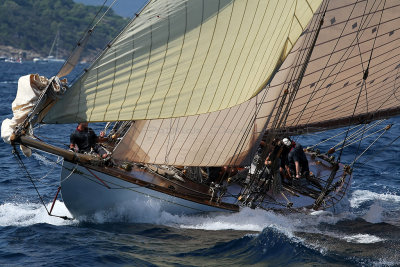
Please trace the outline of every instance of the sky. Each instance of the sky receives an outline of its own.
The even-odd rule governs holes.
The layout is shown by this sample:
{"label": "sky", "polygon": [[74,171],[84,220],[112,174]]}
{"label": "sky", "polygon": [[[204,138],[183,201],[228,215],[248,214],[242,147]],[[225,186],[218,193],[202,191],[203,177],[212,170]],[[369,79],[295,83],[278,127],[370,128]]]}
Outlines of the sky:
{"label": "sky", "polygon": [[[143,7],[147,0],[117,0],[113,6],[113,10],[120,16],[132,18],[135,13],[136,12],[142,7]],[[105,0],[73,0],[78,3],[82,3],[88,5],[98,6],[102,6]],[[114,0],[107,0],[106,5],[108,5],[112,4]]]}

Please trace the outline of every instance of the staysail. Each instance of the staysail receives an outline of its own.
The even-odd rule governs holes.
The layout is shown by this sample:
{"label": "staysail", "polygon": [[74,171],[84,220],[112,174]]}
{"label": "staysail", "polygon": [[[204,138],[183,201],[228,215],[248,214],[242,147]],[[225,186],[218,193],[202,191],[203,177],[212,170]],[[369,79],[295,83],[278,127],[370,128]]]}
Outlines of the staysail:
{"label": "staysail", "polygon": [[83,76],[72,86],[63,99],[56,103],[44,119],[44,123],[69,123],[79,121],[99,122],[105,121],[155,119],[197,115],[226,109],[245,102],[260,91],[287,55],[319,6],[322,0],[273,0],[269,1],[259,0],[181,0],[179,1],[150,1],[137,18],[133,20]]}

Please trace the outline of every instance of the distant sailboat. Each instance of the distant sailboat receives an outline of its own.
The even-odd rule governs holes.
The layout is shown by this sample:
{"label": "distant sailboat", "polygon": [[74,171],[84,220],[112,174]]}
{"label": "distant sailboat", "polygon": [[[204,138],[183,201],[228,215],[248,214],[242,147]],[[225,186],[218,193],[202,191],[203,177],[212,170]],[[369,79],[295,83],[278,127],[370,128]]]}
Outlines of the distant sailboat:
{"label": "distant sailboat", "polygon": [[[60,187],[65,205],[74,216],[90,215],[103,210],[117,209],[132,202],[152,200],[158,203],[157,208],[176,214],[215,211],[238,211],[241,207],[300,210],[306,209],[323,210],[337,205],[345,195],[352,178],[352,164],[341,164],[341,152],[354,136],[347,132],[340,146],[323,153],[318,150],[305,149],[313,176],[294,184],[294,177],[284,177],[279,169],[279,156],[282,150],[277,149],[276,139],[364,123],[400,114],[400,103],[394,95],[398,88],[400,41],[398,28],[400,9],[399,1],[356,1],[302,0],[292,1],[236,0],[212,1],[180,0],[176,1],[150,1],[75,83],[68,88],[53,78],[49,83],[31,75],[32,88],[42,88],[44,92],[33,97],[38,103],[15,124],[19,126],[4,140],[59,155],[64,158]],[[50,145],[29,136],[30,126],[40,122],[52,124],[84,122],[116,122],[108,137],[107,147],[111,152],[111,159],[105,161],[94,155],[78,153]],[[59,73],[64,77],[79,59],[73,55],[74,64],[67,62]],[[271,163],[265,164],[267,157]]]}
{"label": "distant sailboat", "polygon": [[[46,58],[35,58],[34,57],[33,62],[38,63],[45,63],[49,62],[60,63],[64,63],[66,59],[62,59],[58,57],[58,51],[59,35],[59,31],[57,31],[56,35],[51,47],[49,54]],[[53,55],[53,51],[55,47],[55,56]]]}

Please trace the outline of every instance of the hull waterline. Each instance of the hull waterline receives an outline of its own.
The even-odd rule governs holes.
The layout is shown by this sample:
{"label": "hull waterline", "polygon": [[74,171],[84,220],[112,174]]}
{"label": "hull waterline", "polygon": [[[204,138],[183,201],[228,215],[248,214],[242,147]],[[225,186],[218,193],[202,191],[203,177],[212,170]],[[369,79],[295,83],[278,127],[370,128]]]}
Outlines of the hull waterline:
{"label": "hull waterline", "polygon": [[[61,175],[61,191],[63,200],[66,206],[74,217],[95,215],[97,212],[112,211],[128,208],[149,208],[167,212],[173,214],[190,214],[206,212],[230,211],[225,208],[219,208],[215,206],[202,204],[192,201],[173,196],[151,189],[151,186],[145,186],[137,185],[113,176],[65,161],[64,160],[63,169]],[[141,173],[137,172],[137,178],[146,179],[146,173]]]}

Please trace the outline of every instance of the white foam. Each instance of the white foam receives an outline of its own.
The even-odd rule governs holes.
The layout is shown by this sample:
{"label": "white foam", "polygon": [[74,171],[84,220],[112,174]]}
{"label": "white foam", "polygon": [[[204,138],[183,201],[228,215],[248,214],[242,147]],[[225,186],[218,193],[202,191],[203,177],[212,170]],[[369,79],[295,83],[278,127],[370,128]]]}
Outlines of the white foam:
{"label": "white foam", "polygon": [[[50,166],[57,166],[56,162],[51,161],[45,157],[37,153],[36,153],[31,154],[35,157],[35,159],[39,161],[45,165]],[[57,162],[59,162],[59,159],[57,159]]]}
{"label": "white foam", "polygon": [[385,240],[383,239],[373,235],[365,234],[355,234],[357,235],[347,236],[343,237],[343,239],[350,243],[356,243],[367,244],[381,242]]}
{"label": "white foam", "polygon": [[[67,221],[60,218],[54,217],[48,215],[45,209],[41,204],[27,203],[5,203],[0,206],[0,226],[27,226],[41,223],[45,223],[55,225],[65,225],[70,224],[75,222],[72,221]],[[71,217],[71,215],[68,211],[63,203],[59,201],[56,201],[52,214]],[[47,209],[50,209],[51,203],[47,204]]]}
{"label": "white foam", "polygon": [[366,214],[362,217],[368,222],[373,223],[379,223],[383,221],[383,213],[384,209],[383,208],[380,204],[380,201],[378,201],[372,204]]}
{"label": "white foam", "polygon": [[350,200],[350,204],[352,208],[357,208],[363,203],[373,200],[378,200],[388,202],[396,202],[400,203],[400,196],[388,193],[381,193],[381,194],[373,192],[366,190],[357,190],[352,193],[352,196]]}
{"label": "white foam", "polygon": [[102,211],[96,212],[94,216],[90,218],[85,218],[83,217],[78,219],[93,221],[97,223],[114,222],[122,222],[145,223],[149,223],[158,224],[162,213],[161,208],[160,202],[149,197],[144,202],[143,199],[131,200],[125,203],[121,203],[118,207],[111,210]]}
{"label": "white foam", "polygon": [[192,216],[180,216],[163,213],[160,222],[166,224],[173,226],[178,226],[182,228],[208,230],[224,230],[257,231],[257,232],[261,231],[266,227],[274,228],[290,234],[293,229],[293,224],[287,217],[272,212],[261,210],[255,210],[248,208],[244,208],[239,213],[219,214],[212,214]]}

